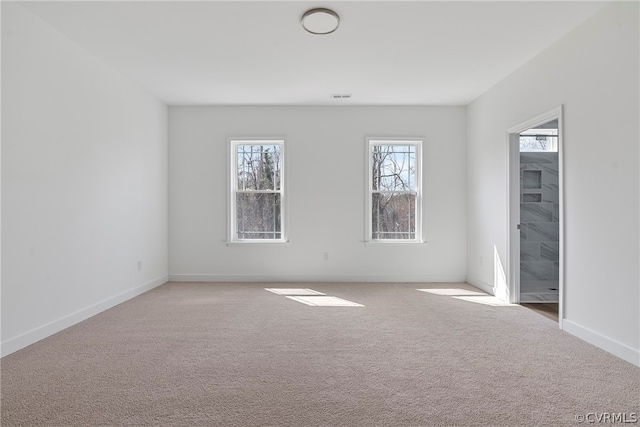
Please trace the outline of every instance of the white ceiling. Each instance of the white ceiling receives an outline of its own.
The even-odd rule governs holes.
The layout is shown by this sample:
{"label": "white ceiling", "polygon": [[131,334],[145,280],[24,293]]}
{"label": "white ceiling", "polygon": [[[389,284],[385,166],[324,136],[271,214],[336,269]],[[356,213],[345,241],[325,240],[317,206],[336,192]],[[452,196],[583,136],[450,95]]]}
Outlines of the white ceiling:
{"label": "white ceiling", "polygon": [[[141,1],[105,1],[40,2],[22,1],[25,7],[168,105],[260,104],[367,105],[422,104],[441,105],[466,105],[604,6],[607,1],[469,1],[353,1]],[[305,32],[299,22],[301,15],[311,7],[329,7],[341,15],[340,29],[329,35],[312,35]],[[330,94],[352,93],[352,99],[332,100]]]}

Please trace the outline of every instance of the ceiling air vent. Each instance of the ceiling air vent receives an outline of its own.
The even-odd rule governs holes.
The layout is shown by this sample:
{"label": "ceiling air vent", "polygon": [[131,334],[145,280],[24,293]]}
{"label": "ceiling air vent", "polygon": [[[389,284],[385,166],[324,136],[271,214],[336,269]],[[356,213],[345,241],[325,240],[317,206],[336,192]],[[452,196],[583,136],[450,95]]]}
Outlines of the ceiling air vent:
{"label": "ceiling air vent", "polygon": [[352,95],[350,94],[332,94],[331,97],[333,99],[347,99],[351,98]]}

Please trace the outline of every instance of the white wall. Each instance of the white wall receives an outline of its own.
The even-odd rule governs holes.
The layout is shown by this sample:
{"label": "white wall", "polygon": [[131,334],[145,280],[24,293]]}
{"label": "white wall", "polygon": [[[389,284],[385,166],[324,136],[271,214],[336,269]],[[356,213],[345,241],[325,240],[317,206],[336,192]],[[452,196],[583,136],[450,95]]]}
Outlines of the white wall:
{"label": "white wall", "polygon": [[[466,107],[169,107],[170,241],[170,278],[177,280],[247,280],[408,281],[460,281],[466,278],[465,161]],[[228,165],[228,136],[284,136],[286,140],[289,208],[289,245],[226,245]],[[424,136],[425,234],[428,243],[423,245],[364,246],[366,136]],[[329,260],[323,260],[323,252],[329,252]]]}
{"label": "white wall", "polygon": [[[507,258],[506,135],[507,129],[559,105],[564,104],[565,236],[565,314],[564,329],[639,365],[640,316],[639,174],[639,38],[637,2],[614,2],[472,103],[468,108],[468,278],[471,283],[493,285],[493,261],[494,245],[505,267]],[[480,265],[479,258],[484,257],[484,265]]]}
{"label": "white wall", "polygon": [[[8,354],[167,280],[167,108],[97,60],[67,38],[15,3],[2,1],[2,354]],[[137,260],[142,260],[142,271],[137,271]]]}

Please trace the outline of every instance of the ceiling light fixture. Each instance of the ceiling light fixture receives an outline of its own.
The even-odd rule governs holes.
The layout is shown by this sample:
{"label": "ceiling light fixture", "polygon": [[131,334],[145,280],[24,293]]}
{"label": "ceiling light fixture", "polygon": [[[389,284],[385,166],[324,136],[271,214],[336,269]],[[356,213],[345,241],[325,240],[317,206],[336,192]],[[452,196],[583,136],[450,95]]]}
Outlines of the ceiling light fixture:
{"label": "ceiling light fixture", "polygon": [[301,22],[302,25],[305,30],[312,34],[320,35],[329,34],[335,31],[339,25],[340,19],[337,13],[329,9],[323,8],[315,8],[309,10],[302,15]]}

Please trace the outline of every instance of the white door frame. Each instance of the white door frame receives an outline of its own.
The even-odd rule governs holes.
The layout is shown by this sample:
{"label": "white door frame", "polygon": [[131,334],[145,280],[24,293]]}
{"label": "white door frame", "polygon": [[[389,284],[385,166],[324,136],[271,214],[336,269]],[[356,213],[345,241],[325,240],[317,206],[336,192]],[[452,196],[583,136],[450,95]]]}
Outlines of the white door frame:
{"label": "white door frame", "polygon": [[507,152],[508,156],[507,169],[507,204],[508,208],[507,241],[508,245],[507,258],[507,282],[509,294],[509,303],[520,304],[520,233],[518,227],[520,223],[520,158],[519,137],[520,133],[553,120],[558,119],[558,154],[559,226],[559,326],[562,330],[562,323],[564,314],[564,201],[563,138],[563,107],[561,105],[533,118],[507,129]]}

